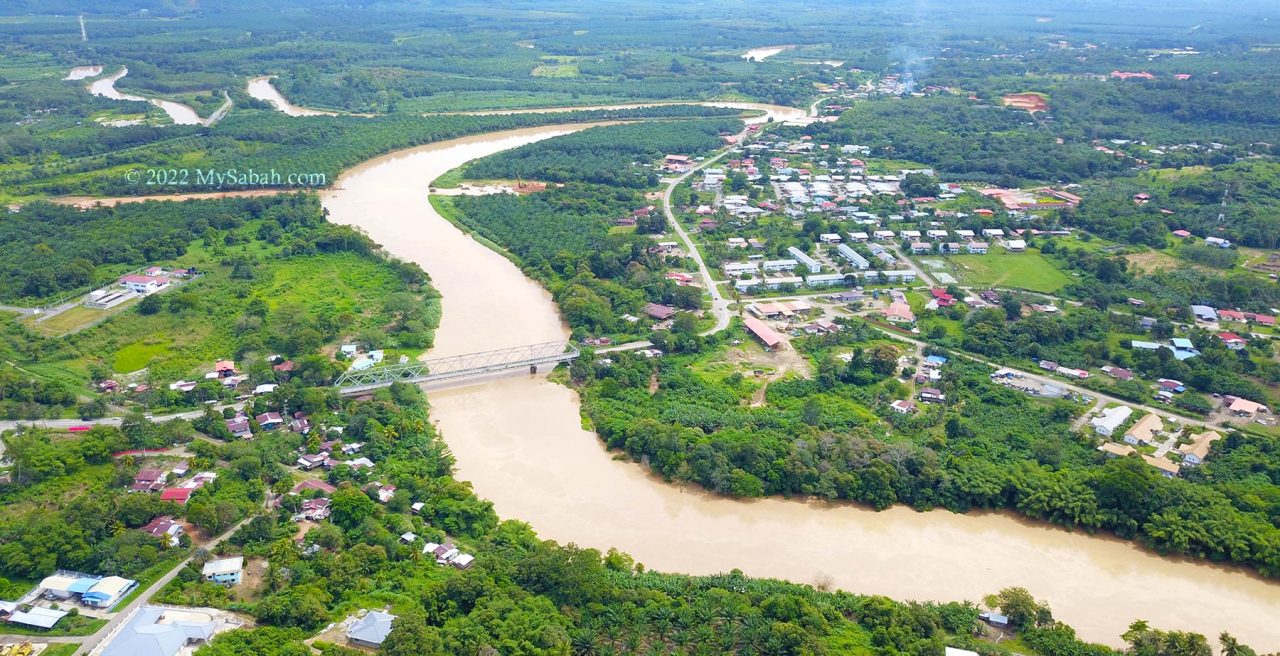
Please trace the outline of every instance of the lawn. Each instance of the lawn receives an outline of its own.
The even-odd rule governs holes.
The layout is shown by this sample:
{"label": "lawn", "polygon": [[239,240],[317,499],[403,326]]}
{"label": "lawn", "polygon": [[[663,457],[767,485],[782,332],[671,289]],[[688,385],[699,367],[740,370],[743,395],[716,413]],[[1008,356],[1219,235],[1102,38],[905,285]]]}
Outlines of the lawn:
{"label": "lawn", "polygon": [[112,368],[119,373],[128,373],[140,370],[148,366],[153,359],[165,357],[171,354],[170,341],[166,338],[153,336],[132,343],[122,347],[116,352]]}
{"label": "lawn", "polygon": [[1009,253],[996,246],[986,255],[957,255],[946,258],[952,266],[953,275],[963,284],[984,287],[1010,287],[1045,293],[1054,293],[1070,283],[1070,277],[1056,267],[1036,250],[1030,249],[1023,253]]}
{"label": "lawn", "polygon": [[83,306],[77,306],[42,321],[32,321],[29,326],[37,332],[49,336],[62,335],[90,324],[101,319],[110,311],[91,308]]}

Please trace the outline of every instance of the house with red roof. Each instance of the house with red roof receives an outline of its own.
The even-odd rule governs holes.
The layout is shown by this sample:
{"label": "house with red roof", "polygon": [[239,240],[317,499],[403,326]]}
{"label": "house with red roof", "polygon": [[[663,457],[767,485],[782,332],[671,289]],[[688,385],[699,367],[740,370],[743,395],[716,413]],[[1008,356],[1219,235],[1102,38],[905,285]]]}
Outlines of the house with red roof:
{"label": "house with red roof", "polygon": [[1246,318],[1250,321],[1265,326],[1276,326],[1276,317],[1271,315],[1266,315],[1254,313],[1244,313]]}
{"label": "house with red roof", "polygon": [[325,494],[331,494],[336,491],[336,487],[322,480],[314,479],[310,479],[299,482],[291,490],[291,494],[297,494],[309,490],[317,490]]}
{"label": "house with red roof", "polygon": [[131,492],[154,492],[163,489],[168,473],[166,470],[156,469],[141,469],[135,476],[134,481],[129,490]]}
{"label": "house with red roof", "polygon": [[933,288],[929,291],[935,300],[936,300],[939,307],[950,307],[956,304],[957,300],[951,294],[947,293],[945,289],[939,288]]}
{"label": "house with red roof", "polygon": [[1179,229],[1172,232],[1173,235],[1180,238],[1188,238],[1193,235],[1188,231],[1183,229]]}
{"label": "house with red roof", "polygon": [[146,525],[138,529],[161,540],[169,546],[178,546],[180,536],[184,534],[184,529],[183,525],[177,522],[171,516],[160,516],[155,518]]}
{"label": "house with red roof", "polygon": [[194,490],[190,488],[169,488],[162,491],[160,497],[161,501],[168,501],[185,504],[189,501],[190,497]]}
{"label": "house with red roof", "polygon": [[1247,344],[1246,340],[1236,334],[1228,332],[1222,332],[1217,335],[1230,350],[1240,350],[1245,348]]}
{"label": "house with red roof", "polygon": [[1226,309],[1220,309],[1218,312],[1219,321],[1231,321],[1241,323],[1245,323],[1247,320],[1243,312]]}
{"label": "house with red roof", "polygon": [[168,286],[171,282],[169,278],[160,276],[132,274],[121,277],[119,281],[128,291],[143,295],[148,295]]}
{"label": "house with red roof", "polygon": [[645,314],[654,319],[660,321],[666,320],[672,318],[676,312],[676,308],[669,306],[653,303],[647,303],[644,309]]}

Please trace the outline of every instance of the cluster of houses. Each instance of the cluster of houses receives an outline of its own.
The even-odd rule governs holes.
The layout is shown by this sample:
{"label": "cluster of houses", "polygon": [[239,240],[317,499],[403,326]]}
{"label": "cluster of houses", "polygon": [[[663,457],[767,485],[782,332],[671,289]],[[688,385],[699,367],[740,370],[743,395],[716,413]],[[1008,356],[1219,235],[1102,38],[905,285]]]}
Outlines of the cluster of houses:
{"label": "cluster of houses", "polygon": [[287,420],[281,413],[270,411],[254,415],[251,423],[249,415],[242,411],[237,411],[233,417],[224,420],[227,429],[235,438],[248,440],[254,437],[252,423],[256,422],[264,431],[270,431],[283,429],[300,434],[308,434],[312,427],[309,417],[302,411],[295,412]]}
{"label": "cluster of houses", "polygon": [[[374,468],[374,463],[366,457],[349,458],[360,452],[364,445],[357,442],[343,443],[338,440],[330,440],[321,443],[316,453],[304,453],[297,458],[296,463],[299,469],[303,471],[309,471],[319,468],[331,471],[337,467],[343,465],[356,469],[370,469]],[[347,456],[345,460],[333,457],[336,455]]]}
{"label": "cluster of houses", "polygon": [[217,472],[207,471],[197,473],[176,485],[170,485],[171,476],[175,479],[181,479],[188,473],[187,464],[181,463],[171,469],[144,468],[139,470],[129,488],[129,492],[138,493],[158,493],[161,500],[182,504],[186,504],[194,492],[217,478]]}
{"label": "cluster of houses", "polygon": [[[1269,328],[1273,329],[1276,325],[1276,319],[1274,315],[1228,309],[1217,309],[1211,306],[1199,304],[1190,305],[1190,310],[1197,323],[1204,324],[1211,328],[1219,327],[1225,323],[1231,323],[1243,326],[1251,325],[1260,328]],[[1218,335],[1231,347],[1231,343],[1223,336],[1235,336],[1234,333],[1223,332]],[[1238,348],[1243,348],[1242,342]]]}
{"label": "cluster of houses", "polygon": [[[1148,464],[1157,469],[1166,477],[1178,476],[1182,468],[1201,464],[1208,457],[1212,444],[1223,437],[1218,431],[1206,430],[1190,435],[1188,443],[1178,444],[1177,435],[1166,435],[1164,418],[1155,413],[1148,413],[1129,424],[1134,412],[1131,408],[1122,405],[1107,408],[1090,420],[1090,425],[1098,435],[1108,438],[1120,437],[1120,441],[1106,441],[1097,448],[1108,457],[1123,457],[1137,453]],[[1153,453],[1140,452],[1138,448],[1162,442]],[[1180,456],[1180,462],[1175,462],[1167,457],[1172,452]]]}

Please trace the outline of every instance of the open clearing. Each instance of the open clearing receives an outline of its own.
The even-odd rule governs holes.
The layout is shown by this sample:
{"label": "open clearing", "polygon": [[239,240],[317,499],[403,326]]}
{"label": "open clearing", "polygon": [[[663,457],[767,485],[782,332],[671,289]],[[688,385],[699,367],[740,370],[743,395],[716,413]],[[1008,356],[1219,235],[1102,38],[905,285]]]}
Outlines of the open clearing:
{"label": "open clearing", "polygon": [[1071,279],[1037,251],[1029,250],[1023,253],[1009,253],[999,248],[992,248],[987,255],[955,255],[947,258],[954,268],[954,274],[963,284],[984,287],[1010,287],[1045,293],[1052,293],[1062,289]]}

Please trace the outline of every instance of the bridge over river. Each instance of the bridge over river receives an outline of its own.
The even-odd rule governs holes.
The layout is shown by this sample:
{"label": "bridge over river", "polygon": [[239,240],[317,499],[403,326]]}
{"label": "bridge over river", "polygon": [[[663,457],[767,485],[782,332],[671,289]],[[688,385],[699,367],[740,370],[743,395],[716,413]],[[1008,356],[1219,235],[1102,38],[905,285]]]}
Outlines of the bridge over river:
{"label": "bridge over river", "polygon": [[416,384],[478,376],[527,367],[535,374],[539,366],[557,364],[575,359],[581,352],[569,342],[561,340],[480,352],[422,360],[346,372],[333,383],[343,395],[359,394],[400,382]]}

